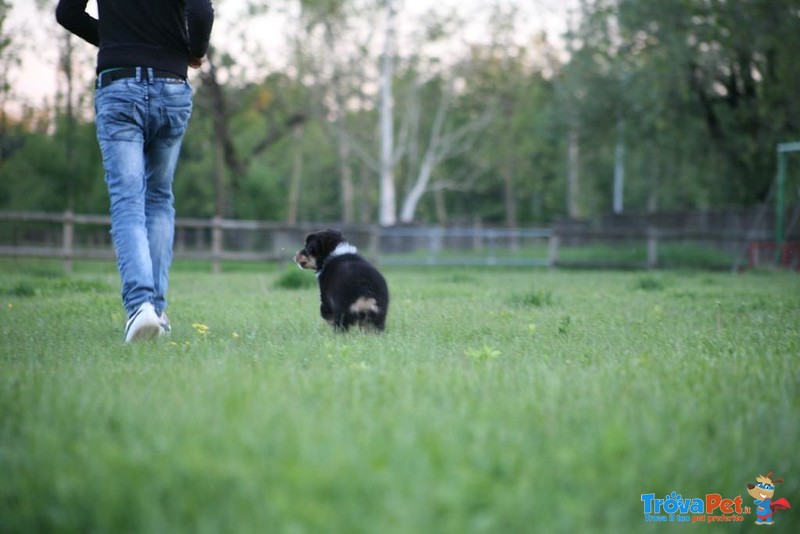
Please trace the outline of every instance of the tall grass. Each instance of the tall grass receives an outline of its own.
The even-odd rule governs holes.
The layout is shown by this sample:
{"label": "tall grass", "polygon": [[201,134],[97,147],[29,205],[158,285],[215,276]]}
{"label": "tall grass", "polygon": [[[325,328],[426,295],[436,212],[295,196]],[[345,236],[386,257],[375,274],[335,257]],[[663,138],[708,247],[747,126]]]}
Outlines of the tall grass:
{"label": "tall grass", "polygon": [[[84,272],[67,278],[37,274],[6,263],[0,287],[0,532],[632,532],[669,529],[644,522],[640,494],[677,492],[691,498],[716,492],[753,506],[744,485],[770,470],[785,478],[775,497],[799,495],[800,469],[796,447],[800,440],[800,280],[793,274],[611,273],[505,270],[385,269],[393,296],[385,335],[334,334],[319,317],[317,290],[278,270],[215,275],[177,270],[172,278],[170,314],[174,330],[170,339],[128,347],[121,343],[123,320],[114,272]],[[775,531],[789,531],[797,521],[795,510],[777,514]],[[739,524],[674,527],[750,531],[754,516]]]}

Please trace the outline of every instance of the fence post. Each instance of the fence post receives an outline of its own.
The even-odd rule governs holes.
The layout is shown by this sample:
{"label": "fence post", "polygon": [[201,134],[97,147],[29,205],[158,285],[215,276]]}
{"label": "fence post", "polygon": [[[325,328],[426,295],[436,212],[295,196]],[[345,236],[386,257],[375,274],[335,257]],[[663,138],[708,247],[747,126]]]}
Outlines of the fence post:
{"label": "fence post", "polygon": [[657,230],[651,227],[648,227],[647,234],[647,268],[652,269],[656,268],[658,264],[658,234]]}
{"label": "fence post", "polygon": [[555,267],[558,261],[560,240],[558,236],[555,231],[551,231],[548,243],[548,266],[552,268]]}
{"label": "fence post", "polygon": [[64,270],[65,274],[71,274],[73,269],[73,260],[74,228],[74,214],[71,209],[67,209],[64,214],[64,219],[62,233],[62,254],[64,265]]}
{"label": "fence post", "polygon": [[487,260],[487,265],[492,265],[496,264],[496,245],[497,239],[495,230],[489,230],[487,234],[489,253]]}
{"label": "fence post", "polygon": [[219,216],[215,216],[212,220],[212,273],[217,274],[221,272],[221,262],[222,252],[223,232],[221,223],[221,219]]}
{"label": "fence post", "polygon": [[473,250],[482,250],[484,246],[483,235],[483,226],[481,218],[475,216],[473,224]]}
{"label": "fence post", "polygon": [[380,253],[380,247],[381,227],[378,225],[370,225],[368,229],[368,255],[377,261],[379,257]]}
{"label": "fence post", "polygon": [[442,242],[444,238],[444,228],[432,228],[426,227],[424,231],[427,235],[428,241],[428,254],[427,263],[433,266],[436,262],[436,259],[439,255],[442,248]]}

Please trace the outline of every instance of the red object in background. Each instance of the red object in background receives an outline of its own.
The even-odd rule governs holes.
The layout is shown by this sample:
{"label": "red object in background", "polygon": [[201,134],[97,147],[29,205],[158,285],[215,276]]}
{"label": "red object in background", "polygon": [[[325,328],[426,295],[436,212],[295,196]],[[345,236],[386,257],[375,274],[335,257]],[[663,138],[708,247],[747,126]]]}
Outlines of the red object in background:
{"label": "red object in background", "polygon": [[[749,267],[757,267],[762,264],[773,265],[775,256],[778,248],[774,241],[750,241],[748,244],[748,261]],[[796,242],[785,243],[780,246],[780,266],[800,271],[800,243]]]}

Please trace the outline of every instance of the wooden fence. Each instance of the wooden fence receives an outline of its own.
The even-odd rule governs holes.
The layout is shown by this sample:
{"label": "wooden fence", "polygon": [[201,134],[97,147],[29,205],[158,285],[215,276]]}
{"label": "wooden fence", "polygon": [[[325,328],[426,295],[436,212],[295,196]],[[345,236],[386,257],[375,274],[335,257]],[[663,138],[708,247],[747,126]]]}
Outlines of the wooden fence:
{"label": "wooden fence", "polygon": [[[385,228],[376,225],[307,223],[295,225],[274,222],[213,219],[177,218],[174,253],[175,259],[192,259],[210,262],[212,271],[219,272],[223,262],[291,262],[295,251],[301,247],[307,234],[327,226],[339,227],[351,242],[366,256],[384,265],[449,265],[530,266],[645,269],[667,266],[665,246],[677,242],[691,242],[698,248],[726,250],[730,258],[741,257],[745,265],[753,243],[769,239],[764,228],[753,231],[731,231],[731,225],[717,228],[639,226],[628,221],[624,224],[593,226],[582,223],[555,223],[552,228],[499,229],[476,226],[455,228],[404,226]],[[37,257],[63,260],[65,272],[71,272],[73,260],[114,259],[109,216],[74,214],[68,211],[60,214],[36,212],[0,212],[0,257]],[[577,252],[597,244],[607,246],[607,252],[583,258]],[[790,258],[790,266],[797,268],[799,251]],[[635,258],[629,253],[635,249]]]}
{"label": "wooden fence", "polygon": [[[309,223],[290,225],[283,223],[245,220],[176,218],[174,258],[210,261],[213,272],[220,272],[222,262],[290,262],[308,233],[327,227],[337,227],[367,257],[386,265],[509,265],[552,266],[558,256],[558,240],[549,229],[501,229],[477,227],[463,228],[400,227],[386,228],[371,224]],[[72,260],[114,259],[110,233],[110,220],[109,216],[15,211],[0,213],[0,257],[37,257],[63,260],[66,273],[72,271]]]}
{"label": "wooden fence", "polygon": [[[210,261],[214,272],[219,272],[223,261],[270,262],[290,262],[295,251],[301,247],[307,234],[318,229],[319,225],[306,224],[290,225],[272,222],[231,220],[219,218],[205,219],[177,218],[174,254],[175,259],[192,259]],[[110,216],[74,214],[68,211],[60,213],[17,212],[0,212],[0,223],[8,227],[0,229],[0,257],[37,257],[63,260],[65,272],[71,272],[73,260],[113,260],[114,254],[110,236]],[[369,225],[338,225],[353,243],[371,256],[377,255],[379,233],[376,228]],[[81,232],[77,230],[82,227],[89,228]]]}

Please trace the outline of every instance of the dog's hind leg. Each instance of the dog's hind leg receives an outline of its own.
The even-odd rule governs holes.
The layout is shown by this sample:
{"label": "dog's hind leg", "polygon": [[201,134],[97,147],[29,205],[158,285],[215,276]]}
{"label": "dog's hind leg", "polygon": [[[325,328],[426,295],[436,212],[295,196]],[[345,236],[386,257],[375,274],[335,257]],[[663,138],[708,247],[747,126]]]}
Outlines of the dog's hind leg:
{"label": "dog's hind leg", "polygon": [[334,313],[330,306],[323,300],[320,307],[320,314],[323,319],[329,322],[334,322]]}
{"label": "dog's hind leg", "polygon": [[379,333],[384,331],[385,327],[385,318],[386,318],[385,314],[371,314],[369,318],[369,324],[373,327],[375,331]]}
{"label": "dog's hind leg", "polygon": [[332,315],[332,319],[331,323],[336,331],[343,332],[348,331],[350,327],[354,322],[353,317],[349,314],[345,312],[338,312]]}

